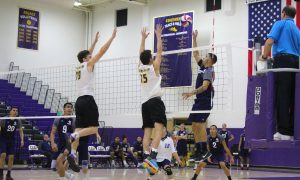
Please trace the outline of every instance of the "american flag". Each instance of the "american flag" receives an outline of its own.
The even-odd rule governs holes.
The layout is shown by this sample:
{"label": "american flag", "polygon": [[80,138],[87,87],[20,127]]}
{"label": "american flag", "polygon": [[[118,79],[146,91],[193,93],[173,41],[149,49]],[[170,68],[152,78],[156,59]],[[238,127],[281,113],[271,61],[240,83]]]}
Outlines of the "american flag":
{"label": "american flag", "polygon": [[[267,0],[269,1],[265,1],[249,4],[248,11],[248,40],[249,38],[248,47],[248,75],[251,76],[252,74],[252,62],[253,64],[252,54],[253,42],[254,38],[259,37],[261,41],[261,43],[263,46],[266,40],[267,40],[267,36],[271,29],[274,23],[281,18],[281,12],[283,7],[287,5],[292,5],[296,7],[297,5],[297,15],[299,15],[300,14],[299,10],[299,5],[300,3],[294,3],[293,4],[291,0],[281,1],[283,0]],[[297,16],[297,21],[299,27],[300,24],[300,20],[299,16]]]}

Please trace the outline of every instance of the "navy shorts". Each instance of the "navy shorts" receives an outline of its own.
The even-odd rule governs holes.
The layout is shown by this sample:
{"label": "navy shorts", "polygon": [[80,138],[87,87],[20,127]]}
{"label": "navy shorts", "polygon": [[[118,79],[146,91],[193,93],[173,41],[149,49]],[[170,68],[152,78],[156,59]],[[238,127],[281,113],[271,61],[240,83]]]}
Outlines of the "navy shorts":
{"label": "navy shorts", "polygon": [[248,157],[249,155],[249,150],[247,149],[241,149],[241,151],[239,153],[240,156],[243,157]]}
{"label": "navy shorts", "polygon": [[[223,153],[220,153],[216,154],[212,154],[211,158],[210,156],[212,163],[218,163],[223,161],[224,163],[225,161],[225,154]],[[205,160],[206,163],[209,163],[208,160]]]}
{"label": "navy shorts", "polygon": [[177,143],[177,147],[176,147],[178,155],[181,156],[187,156],[187,143]]}
{"label": "navy shorts", "polygon": [[166,165],[170,165],[172,163],[168,160],[166,159],[161,162],[157,162],[158,166],[158,167],[163,169]]}
{"label": "navy shorts", "polygon": [[[208,111],[212,109],[212,106],[210,98],[209,100],[204,99],[204,100],[195,99],[195,103],[193,104],[192,111]],[[201,123],[205,123],[208,118],[210,114],[211,113],[193,113],[189,115],[188,121],[191,122]]]}
{"label": "navy shorts", "polygon": [[5,153],[8,155],[14,155],[15,153],[15,140],[13,139],[8,140],[3,138],[0,138],[0,154]]}

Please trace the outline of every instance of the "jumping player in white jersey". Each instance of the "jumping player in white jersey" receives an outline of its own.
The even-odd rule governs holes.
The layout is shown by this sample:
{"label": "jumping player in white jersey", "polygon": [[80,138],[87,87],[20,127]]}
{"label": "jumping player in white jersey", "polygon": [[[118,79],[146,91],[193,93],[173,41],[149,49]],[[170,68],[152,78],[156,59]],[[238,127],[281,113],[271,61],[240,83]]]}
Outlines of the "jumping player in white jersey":
{"label": "jumping player in white jersey", "polygon": [[79,144],[79,138],[82,137],[97,133],[99,124],[98,122],[99,114],[97,105],[93,97],[94,92],[95,76],[95,65],[105,53],[109,48],[112,42],[116,36],[117,31],[118,30],[114,29],[112,34],[108,41],[106,42],[96,54],[96,55],[92,57],[92,53],[99,38],[99,32],[97,32],[96,37],[92,45],[88,50],[84,50],[79,52],[77,56],[80,64],[76,69],[76,88],[78,95],[75,105],[76,117],[75,128],[76,126],[75,132],[70,135],[71,143],[72,141],[71,148],[72,146],[71,153],[68,157],[68,161],[72,170],[76,172],[80,171],[79,167],[75,160],[76,158],[76,151]]}
{"label": "jumping player in white jersey", "polygon": [[[174,145],[174,142],[171,137],[169,137],[167,132],[165,127],[164,130],[164,135],[160,142],[158,149],[157,160],[158,166],[164,170],[167,175],[169,180],[173,179],[173,173],[171,167],[171,162],[173,156],[181,167],[183,164],[178,155],[176,149]],[[151,178],[154,174],[153,174],[148,170],[150,177],[147,179],[150,180]]]}
{"label": "jumping player in white jersey", "polygon": [[[142,111],[143,124],[144,136],[143,142],[144,154],[144,167],[145,167],[151,170],[151,172],[155,174],[158,170],[158,166],[156,160],[156,158],[160,141],[163,136],[163,129],[167,121],[165,113],[165,106],[161,98],[162,94],[161,87],[161,81],[162,77],[160,74],[160,69],[162,54],[162,43],[161,36],[163,29],[162,25],[157,25],[155,32],[157,40],[157,53],[155,58],[153,58],[150,50],[145,50],[145,41],[149,34],[144,27],[141,32],[142,38],[140,49],[140,62],[138,67],[141,78]],[[150,155],[150,144],[153,128],[153,137],[151,153]]]}

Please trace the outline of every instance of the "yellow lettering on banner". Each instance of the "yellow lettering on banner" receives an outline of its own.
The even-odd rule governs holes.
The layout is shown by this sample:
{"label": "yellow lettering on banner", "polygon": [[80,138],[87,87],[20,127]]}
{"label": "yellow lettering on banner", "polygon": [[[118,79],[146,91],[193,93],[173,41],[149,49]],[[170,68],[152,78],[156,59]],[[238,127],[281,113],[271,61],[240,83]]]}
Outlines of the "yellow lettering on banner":
{"label": "yellow lettering on banner", "polygon": [[25,10],[24,13],[25,15],[34,16],[35,16],[35,12],[33,12]]}
{"label": "yellow lettering on banner", "polygon": [[175,17],[177,18],[172,18],[166,19],[166,23],[174,22],[179,21],[182,19],[179,17]]}

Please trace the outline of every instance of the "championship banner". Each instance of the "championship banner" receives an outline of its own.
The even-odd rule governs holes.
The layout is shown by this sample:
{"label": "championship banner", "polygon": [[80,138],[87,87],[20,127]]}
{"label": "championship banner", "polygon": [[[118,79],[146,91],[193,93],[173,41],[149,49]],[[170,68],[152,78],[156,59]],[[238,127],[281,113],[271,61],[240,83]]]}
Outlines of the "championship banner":
{"label": "championship banner", "polygon": [[[154,29],[157,24],[163,24],[164,29],[162,33],[163,51],[168,51],[184,49],[191,48],[192,46],[193,17],[193,12],[187,12],[178,14],[154,18]],[[162,77],[162,87],[167,87],[192,86],[192,75],[191,62],[192,52],[186,52],[182,53],[164,55],[162,58],[162,62],[160,70]],[[156,36],[154,32],[154,52],[157,52]]]}
{"label": "championship banner", "polygon": [[30,10],[22,8],[19,8],[19,15],[18,30],[18,34],[17,47],[27,49],[38,50],[39,26],[39,13],[38,11]]}

